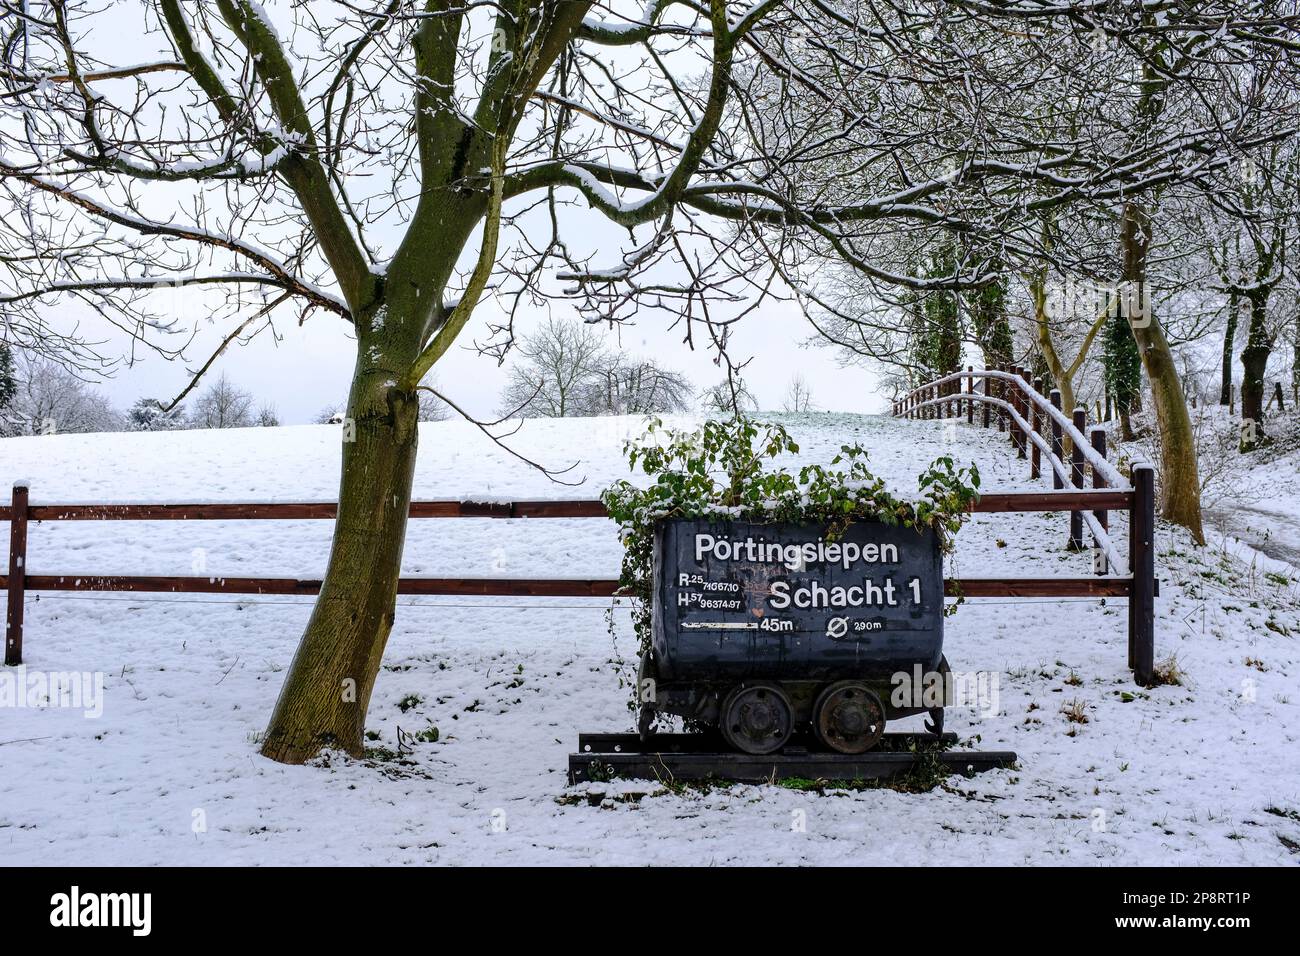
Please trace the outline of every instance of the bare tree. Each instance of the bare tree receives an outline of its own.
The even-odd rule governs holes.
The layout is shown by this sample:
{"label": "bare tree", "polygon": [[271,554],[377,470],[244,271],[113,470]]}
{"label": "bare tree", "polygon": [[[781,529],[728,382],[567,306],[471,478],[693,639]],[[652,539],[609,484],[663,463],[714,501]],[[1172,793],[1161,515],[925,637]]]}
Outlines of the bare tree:
{"label": "bare tree", "polygon": [[649,360],[631,357],[606,347],[599,331],[585,323],[547,319],[537,331],[523,338],[515,348],[518,356],[509,368],[509,381],[502,395],[503,414],[536,417],[577,417],[682,412],[689,408],[693,385],[685,376]]}
{"label": "bare tree", "polygon": [[790,413],[800,413],[812,411],[814,408],[812,390],[802,373],[797,373],[791,377],[783,403],[783,411]]}
{"label": "bare tree", "polygon": [[587,410],[582,414],[599,415],[673,414],[688,411],[695,388],[684,374],[661,367],[651,360],[631,358],[617,353],[608,355],[591,377],[585,389],[582,403]]}
{"label": "bare tree", "polygon": [[757,410],[759,403],[742,380],[732,378],[722,381],[704,390],[699,397],[700,402],[706,413],[731,415],[748,413]]}
{"label": "bare tree", "polygon": [[5,413],[4,431],[9,434],[24,435],[43,435],[121,431],[125,426],[124,419],[105,396],[97,391],[73,372],[53,361],[39,356],[20,355],[16,373],[17,389]]}
{"label": "bare tree", "polygon": [[503,413],[519,412],[538,417],[567,417],[595,414],[590,409],[592,380],[608,363],[608,356],[599,330],[588,324],[548,317],[535,332],[521,338],[515,348],[518,357],[510,364],[508,383],[502,395]]}
{"label": "bare tree", "polygon": [[249,392],[238,387],[223,373],[204,390],[195,400],[190,417],[191,427],[203,429],[219,429],[249,427],[256,422],[253,396]]}

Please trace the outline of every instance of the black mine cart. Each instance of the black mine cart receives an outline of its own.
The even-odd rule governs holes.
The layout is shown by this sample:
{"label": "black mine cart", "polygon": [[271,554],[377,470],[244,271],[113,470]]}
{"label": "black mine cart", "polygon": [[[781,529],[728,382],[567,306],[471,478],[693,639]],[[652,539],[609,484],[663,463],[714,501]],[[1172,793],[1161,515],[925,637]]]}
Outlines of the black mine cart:
{"label": "black mine cart", "polygon": [[[887,720],[912,715],[924,709],[910,692],[914,673],[939,674],[948,667],[943,658],[943,576],[938,534],[875,522],[856,522],[834,535],[822,526],[667,520],[656,535],[652,651],[642,663],[642,679],[654,695],[642,694],[642,729],[659,713],[674,714],[718,729],[731,748],[748,753],[770,753],[783,747],[795,730],[810,726],[817,740],[832,751],[861,754],[879,743]],[[934,731],[941,730],[943,700],[930,707]],[[909,682],[901,701],[893,692],[895,674]]]}
{"label": "black mine cart", "polygon": [[[944,578],[937,532],[857,520],[844,527],[706,520],[667,520],[658,525],[655,541],[651,647],[641,660],[638,680],[639,734],[580,734],[580,753],[570,756],[570,778],[578,782],[606,773],[688,779],[706,776],[750,781],[789,775],[861,780],[891,775],[911,765],[918,743],[940,750],[956,738],[943,732],[944,706],[951,704],[949,670],[944,654]],[[937,759],[958,771],[1011,765],[1014,753],[943,753]],[[886,721],[926,713],[925,734],[885,734]],[[656,734],[656,722],[665,714],[680,717],[697,733]]]}

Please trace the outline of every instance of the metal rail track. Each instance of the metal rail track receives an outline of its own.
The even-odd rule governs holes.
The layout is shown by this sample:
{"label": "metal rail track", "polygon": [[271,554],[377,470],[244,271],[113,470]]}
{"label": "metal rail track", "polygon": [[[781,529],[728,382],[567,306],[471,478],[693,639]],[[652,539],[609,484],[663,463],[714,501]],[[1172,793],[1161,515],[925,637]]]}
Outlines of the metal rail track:
{"label": "metal rail track", "polygon": [[569,755],[569,783],[599,782],[614,778],[643,779],[665,783],[712,779],[742,782],[770,782],[790,778],[849,781],[885,779],[906,772],[924,760],[936,760],[951,772],[967,774],[1014,765],[1017,755],[1009,751],[976,752],[937,749],[955,744],[957,735],[886,733],[878,749],[857,756],[808,749],[809,741],[795,738],[779,753],[760,756],[722,750],[720,741],[710,734],[658,734],[643,743],[635,733],[588,733],[579,735],[578,750]]}

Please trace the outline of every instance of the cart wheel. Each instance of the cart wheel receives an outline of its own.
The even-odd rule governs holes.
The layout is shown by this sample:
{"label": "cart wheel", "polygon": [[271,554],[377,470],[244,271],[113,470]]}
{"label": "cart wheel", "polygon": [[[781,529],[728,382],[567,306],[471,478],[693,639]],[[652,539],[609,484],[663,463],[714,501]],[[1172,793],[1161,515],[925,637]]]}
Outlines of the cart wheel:
{"label": "cart wheel", "polygon": [[886,721],[884,708],[878,696],[862,682],[846,680],[830,684],[819,695],[813,709],[813,728],[818,739],[829,748],[842,753],[851,754],[864,753],[877,745],[882,737]]}
{"label": "cart wheel", "polygon": [[738,685],[727,694],[720,709],[719,728],[726,742],[734,749],[758,755],[771,753],[781,748],[788,740],[793,728],[792,708],[788,695],[777,683],[757,681]]}

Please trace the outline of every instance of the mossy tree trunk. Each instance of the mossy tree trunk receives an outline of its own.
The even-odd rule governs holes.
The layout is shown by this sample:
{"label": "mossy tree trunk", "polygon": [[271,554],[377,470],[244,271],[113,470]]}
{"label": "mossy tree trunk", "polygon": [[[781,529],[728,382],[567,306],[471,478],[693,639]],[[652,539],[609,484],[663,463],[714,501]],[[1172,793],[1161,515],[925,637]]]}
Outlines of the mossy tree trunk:
{"label": "mossy tree trunk", "polygon": [[[1150,383],[1160,438],[1160,467],[1163,517],[1188,529],[1198,545],[1205,542],[1202,524],[1199,471],[1193,429],[1171,348],[1155,311],[1152,307],[1148,310],[1129,309],[1129,324]],[[1123,278],[1135,291],[1147,283],[1147,260],[1152,238],[1152,228],[1149,212],[1137,202],[1130,202],[1124,207],[1121,234]]]}
{"label": "mossy tree trunk", "polygon": [[1265,376],[1273,345],[1267,322],[1268,289],[1256,288],[1245,294],[1250,306],[1250,318],[1246,343],[1241,355],[1243,374],[1241,390],[1241,436],[1240,447],[1242,451],[1252,451],[1266,441],[1264,424]]}
{"label": "mossy tree trunk", "polygon": [[1226,406],[1231,404],[1233,383],[1232,364],[1233,351],[1238,322],[1239,306],[1239,296],[1235,290],[1230,293],[1229,300],[1228,313],[1223,345],[1221,367],[1221,387],[1219,401],[1219,405]]}
{"label": "mossy tree trunk", "polygon": [[300,763],[326,747],[361,755],[365,717],[381,658],[394,621],[395,603],[418,444],[418,394],[395,387],[392,372],[371,360],[364,347],[359,354],[348,406],[338,513],[328,567],[321,591],[287,675],[262,744],[262,754],[283,762]]}

